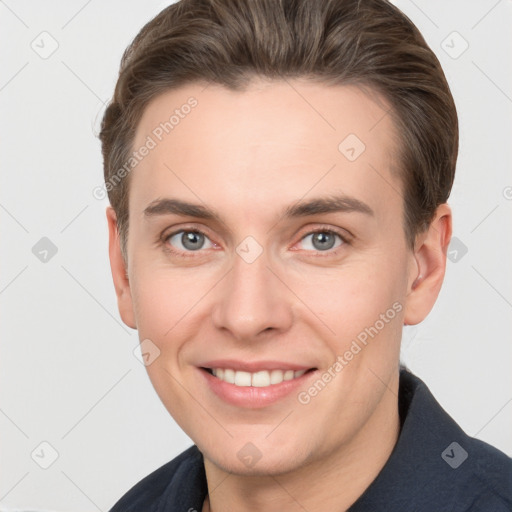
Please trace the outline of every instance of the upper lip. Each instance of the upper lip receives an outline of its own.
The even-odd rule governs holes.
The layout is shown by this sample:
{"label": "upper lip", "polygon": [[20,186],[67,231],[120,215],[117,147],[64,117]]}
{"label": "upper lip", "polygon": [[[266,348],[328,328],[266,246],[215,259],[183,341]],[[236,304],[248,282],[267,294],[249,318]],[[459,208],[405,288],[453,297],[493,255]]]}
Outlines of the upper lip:
{"label": "upper lip", "polygon": [[272,370],[294,370],[292,371],[308,370],[314,368],[313,366],[273,360],[255,361],[241,361],[229,359],[206,361],[197,366],[210,369],[218,368],[231,369],[238,371],[244,371],[252,373],[263,370],[271,371]]}

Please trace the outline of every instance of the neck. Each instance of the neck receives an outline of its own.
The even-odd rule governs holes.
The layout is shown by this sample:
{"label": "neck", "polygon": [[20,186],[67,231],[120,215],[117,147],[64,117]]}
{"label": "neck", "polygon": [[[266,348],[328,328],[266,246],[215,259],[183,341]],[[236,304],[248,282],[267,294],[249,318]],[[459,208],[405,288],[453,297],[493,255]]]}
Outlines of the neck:
{"label": "neck", "polygon": [[336,447],[328,456],[286,473],[257,476],[248,476],[225,472],[205,457],[204,461],[209,493],[203,508],[203,512],[251,511],[255,512],[300,511],[316,512],[328,510],[347,510],[361,495],[376,477],[387,461],[397,441],[400,428],[398,409],[398,375],[394,382],[390,383],[380,404],[368,420],[351,440],[349,444]]}

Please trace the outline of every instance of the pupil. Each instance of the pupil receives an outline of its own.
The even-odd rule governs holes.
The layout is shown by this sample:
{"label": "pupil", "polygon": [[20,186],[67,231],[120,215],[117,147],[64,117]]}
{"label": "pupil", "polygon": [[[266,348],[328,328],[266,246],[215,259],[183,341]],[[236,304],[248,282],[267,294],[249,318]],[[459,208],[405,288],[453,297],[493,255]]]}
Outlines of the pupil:
{"label": "pupil", "polygon": [[192,250],[196,250],[202,246],[204,236],[200,233],[193,232],[189,232],[182,235],[182,243],[185,248]]}
{"label": "pupil", "polygon": [[334,237],[331,233],[320,232],[314,234],[313,239],[313,244],[316,249],[327,250],[333,247],[335,242]]}

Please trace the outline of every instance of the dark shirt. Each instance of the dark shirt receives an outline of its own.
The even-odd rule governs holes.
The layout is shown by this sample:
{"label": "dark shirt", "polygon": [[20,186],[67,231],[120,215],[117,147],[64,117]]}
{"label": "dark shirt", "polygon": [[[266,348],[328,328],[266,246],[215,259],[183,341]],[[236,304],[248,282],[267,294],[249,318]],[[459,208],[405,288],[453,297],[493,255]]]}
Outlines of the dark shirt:
{"label": "dark shirt", "polygon": [[[376,478],[353,505],[349,508],[349,512],[512,512],[512,459],[489,444],[468,436],[442,408],[422,381],[403,367],[400,372],[399,407],[401,427],[399,438],[388,460]],[[110,512],[201,512],[204,500],[207,494],[207,485],[202,454],[194,444],[178,456],[140,481],[116,503]]]}

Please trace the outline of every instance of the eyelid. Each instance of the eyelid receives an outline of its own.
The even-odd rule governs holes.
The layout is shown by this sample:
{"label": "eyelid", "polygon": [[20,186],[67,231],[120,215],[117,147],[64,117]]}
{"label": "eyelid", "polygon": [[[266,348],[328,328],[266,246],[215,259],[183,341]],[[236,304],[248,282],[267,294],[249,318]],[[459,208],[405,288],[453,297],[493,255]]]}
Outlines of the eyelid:
{"label": "eyelid", "polygon": [[335,234],[339,236],[344,243],[350,243],[353,237],[351,233],[344,229],[338,228],[328,225],[320,225],[320,226],[305,228],[299,236],[299,241],[311,234],[318,233],[322,233],[326,232]]}
{"label": "eyelid", "polygon": [[160,235],[159,238],[164,241],[168,239],[172,236],[178,233],[183,232],[195,232],[200,233],[209,238],[212,237],[206,232],[208,231],[203,228],[191,225],[181,225],[169,227],[163,230]]}

